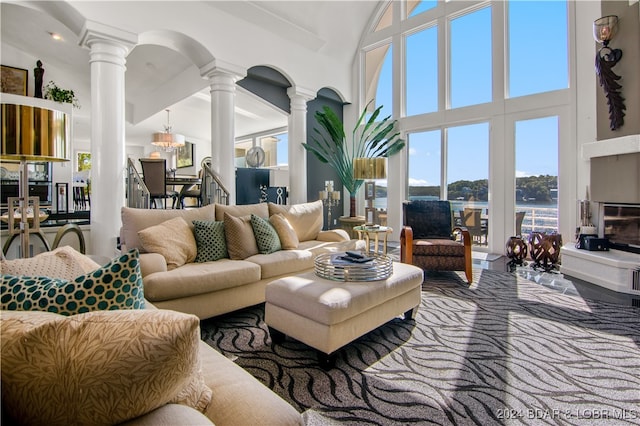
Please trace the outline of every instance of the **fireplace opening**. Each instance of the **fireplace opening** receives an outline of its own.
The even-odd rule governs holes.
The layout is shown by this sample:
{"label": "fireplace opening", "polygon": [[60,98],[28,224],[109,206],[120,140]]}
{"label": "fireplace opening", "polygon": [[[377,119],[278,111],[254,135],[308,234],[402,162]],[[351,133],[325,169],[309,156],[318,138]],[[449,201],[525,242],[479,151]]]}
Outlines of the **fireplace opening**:
{"label": "fireplace opening", "polygon": [[640,254],[640,205],[634,204],[624,204],[602,203],[601,206],[600,222],[600,227],[603,231],[603,236],[609,239],[610,247],[614,249]]}

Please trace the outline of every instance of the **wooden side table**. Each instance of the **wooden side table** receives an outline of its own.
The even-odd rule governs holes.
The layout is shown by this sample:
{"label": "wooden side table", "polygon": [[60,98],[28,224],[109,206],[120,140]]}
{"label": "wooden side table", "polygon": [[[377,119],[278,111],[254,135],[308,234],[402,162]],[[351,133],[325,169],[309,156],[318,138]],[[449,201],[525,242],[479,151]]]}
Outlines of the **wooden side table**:
{"label": "wooden side table", "polygon": [[357,216],[353,217],[347,216],[342,216],[339,218],[340,228],[346,231],[350,235],[351,239],[357,239],[358,237],[356,233],[353,228],[356,226],[363,225],[365,222],[365,216]]}
{"label": "wooden side table", "polygon": [[387,255],[387,241],[388,237],[394,230],[390,227],[383,226],[375,227],[368,227],[364,225],[359,225],[361,226],[356,226],[352,229],[358,234],[358,239],[367,241],[366,242],[367,249],[366,253],[369,254],[371,253],[370,243],[373,236],[374,248],[373,253],[378,253],[379,247],[380,236],[382,236],[382,240],[383,244],[382,253]]}

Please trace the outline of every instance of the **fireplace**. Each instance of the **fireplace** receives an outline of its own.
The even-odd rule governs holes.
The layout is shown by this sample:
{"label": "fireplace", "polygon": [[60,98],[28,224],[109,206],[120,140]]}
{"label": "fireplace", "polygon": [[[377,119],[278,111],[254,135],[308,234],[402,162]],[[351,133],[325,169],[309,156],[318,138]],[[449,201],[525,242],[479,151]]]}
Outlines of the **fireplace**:
{"label": "fireplace", "polygon": [[608,238],[613,251],[591,251],[576,249],[574,242],[563,245],[561,254],[562,258],[561,271],[565,274],[615,291],[640,295],[640,133],[611,139],[585,143],[582,146],[582,156],[590,162],[590,192],[592,211],[599,236]]}
{"label": "fireplace", "polygon": [[603,236],[609,239],[610,247],[616,249],[640,254],[640,204],[600,203],[601,210],[599,215],[600,219],[599,229],[603,229]]}

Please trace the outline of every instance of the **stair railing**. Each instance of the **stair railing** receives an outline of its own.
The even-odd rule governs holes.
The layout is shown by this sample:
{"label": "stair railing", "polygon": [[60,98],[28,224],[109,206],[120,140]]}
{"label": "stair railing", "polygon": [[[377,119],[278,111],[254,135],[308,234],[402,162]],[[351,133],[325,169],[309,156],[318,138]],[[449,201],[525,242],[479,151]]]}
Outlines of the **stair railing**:
{"label": "stair railing", "polygon": [[128,207],[148,209],[150,206],[150,193],[142,178],[135,167],[133,162],[129,157],[127,167],[127,191],[126,198]]}
{"label": "stair railing", "polygon": [[205,205],[214,203],[219,204],[229,205],[229,193],[218,177],[210,166],[210,164],[203,164],[203,174],[201,186],[201,192],[202,204]]}

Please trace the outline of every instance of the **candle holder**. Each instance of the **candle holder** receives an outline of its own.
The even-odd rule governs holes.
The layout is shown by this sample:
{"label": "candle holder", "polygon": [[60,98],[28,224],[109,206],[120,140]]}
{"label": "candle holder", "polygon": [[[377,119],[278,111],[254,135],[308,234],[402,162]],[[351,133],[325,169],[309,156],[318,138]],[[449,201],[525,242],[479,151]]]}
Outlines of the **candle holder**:
{"label": "candle holder", "polygon": [[340,200],[340,191],[334,191],[333,181],[325,181],[325,190],[319,192],[319,198],[323,201],[323,206],[327,207],[327,217],[328,225],[327,229],[331,229],[332,223],[331,219],[332,213],[332,208],[338,205]]}

